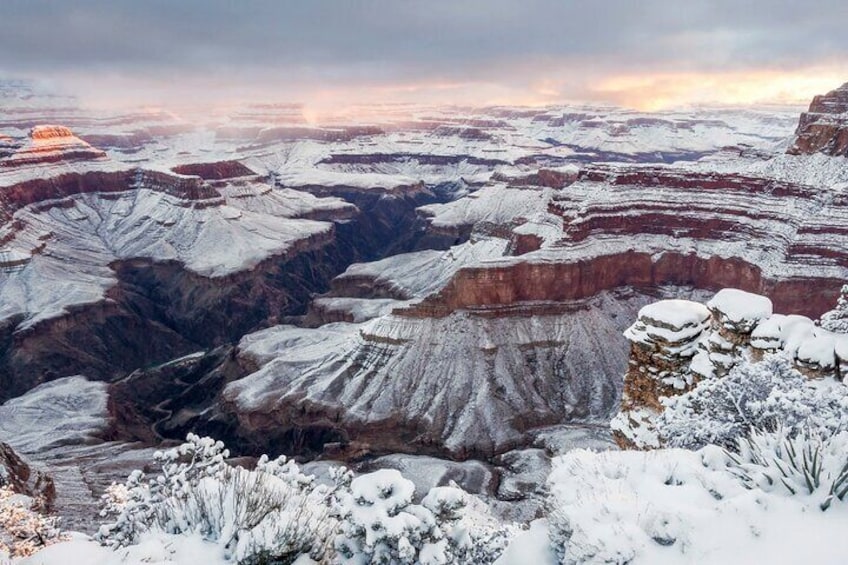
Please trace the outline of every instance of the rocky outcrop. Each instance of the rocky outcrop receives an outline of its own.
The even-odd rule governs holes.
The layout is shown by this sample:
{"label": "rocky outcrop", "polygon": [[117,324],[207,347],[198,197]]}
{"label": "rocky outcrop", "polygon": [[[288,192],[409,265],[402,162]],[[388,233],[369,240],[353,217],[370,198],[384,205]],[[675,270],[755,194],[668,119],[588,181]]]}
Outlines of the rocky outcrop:
{"label": "rocky outcrop", "polygon": [[761,359],[765,353],[787,355],[801,372],[810,378],[843,378],[842,367],[848,366],[848,334],[834,333],[817,325],[807,316],[772,314],[772,302],[766,297],[731,288],[719,291],[706,305],[685,300],[665,300],[647,306],[640,310],[638,320],[624,332],[631,346],[620,411],[611,424],[616,442],[623,448],[660,447],[660,440],[653,427],[653,422],[663,409],[662,399],[688,391],[702,379],[722,378],[742,361]]}
{"label": "rocky outcrop", "polygon": [[55,125],[40,125],[32,128],[29,137],[29,143],[25,145],[5,158],[0,159],[0,168],[5,167],[7,168],[49,163],[91,160],[105,158],[105,153],[76,137],[68,127]]}
{"label": "rocky outcrop", "polygon": [[172,168],[173,172],[183,175],[188,175],[197,176],[205,180],[222,180],[255,175],[257,174],[239,161],[217,161],[219,162],[186,164],[177,166]]}
{"label": "rocky outcrop", "polygon": [[840,87],[824,95],[816,96],[812,102],[808,111],[802,114],[796,132],[794,141],[787,152],[794,155],[820,153],[838,157],[848,157],[848,82]]}
{"label": "rocky outcrop", "polygon": [[622,447],[634,444],[653,446],[658,446],[658,439],[651,426],[651,418],[663,409],[660,399],[687,391],[697,382],[697,377],[688,369],[692,359],[697,353],[700,340],[710,321],[710,311],[703,305],[693,301],[671,299],[654,303],[642,308],[639,312],[637,321],[623,333],[630,343],[630,356],[624,380],[620,413],[612,423],[613,434],[616,441]]}
{"label": "rocky outcrop", "polygon": [[711,314],[711,322],[709,332],[702,337],[699,346],[700,350],[690,366],[691,372],[699,378],[710,378],[723,377],[744,358],[745,352],[750,349],[752,333],[762,321],[772,316],[773,310],[772,302],[769,298],[736,289],[729,288],[720,290],[707,304]]}
{"label": "rocky outcrop", "polygon": [[52,479],[40,471],[34,469],[20,457],[16,453],[8,444],[0,442],[0,486],[9,486],[14,492],[35,498],[48,509],[52,504],[56,496],[55,486]]}

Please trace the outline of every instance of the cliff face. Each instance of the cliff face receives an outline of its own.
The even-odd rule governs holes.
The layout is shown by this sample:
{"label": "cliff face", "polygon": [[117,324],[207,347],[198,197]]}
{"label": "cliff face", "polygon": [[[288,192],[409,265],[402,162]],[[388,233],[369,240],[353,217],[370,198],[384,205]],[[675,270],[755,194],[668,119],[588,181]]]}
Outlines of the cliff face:
{"label": "cliff face", "polygon": [[819,152],[832,156],[844,157],[848,155],[848,82],[837,89],[824,95],[816,96],[810,105],[809,110],[802,115],[797,128],[795,140],[787,152],[794,155],[811,154]]}
{"label": "cliff face", "polygon": [[50,477],[39,471],[33,469],[7,444],[0,441],[0,486],[10,486],[14,492],[37,498],[47,509],[51,506],[56,497],[55,485]]}
{"label": "cliff face", "polygon": [[[375,451],[411,448],[462,457],[496,454],[527,441],[529,429],[546,425],[604,420],[614,408],[628,351],[612,329],[652,296],[669,295],[676,289],[695,295],[728,287],[768,294],[781,312],[817,316],[830,308],[848,271],[848,217],[843,194],[774,179],[679,168],[591,166],[574,176],[567,171],[502,177],[463,200],[423,208],[431,230],[443,231],[471,225],[468,241],[449,250],[401,256],[369,265],[355,265],[333,282],[332,292],[312,308],[316,318],[360,322],[317,330],[287,329],[258,338],[262,347],[246,338],[242,349],[260,368],[224,389],[222,410],[231,415],[246,436],[309,430],[311,450],[320,451],[322,443],[355,443]],[[748,347],[754,326],[744,321],[732,323],[722,305],[696,305],[700,318],[680,325],[647,315],[641,333],[651,338],[632,345],[625,399],[632,412],[643,406],[658,410],[661,397],[687,390],[709,369],[721,375],[741,347]],[[691,369],[693,357],[705,362],[699,374]],[[713,338],[701,348],[704,335]]]}
{"label": "cliff face", "polygon": [[553,227],[520,232],[532,222],[514,220],[514,257],[461,268],[444,288],[402,312],[410,316],[442,316],[458,309],[507,306],[521,302],[582,300],[605,290],[626,287],[647,290],[670,284],[710,290],[732,287],[769,295],[781,311],[817,316],[832,306],[848,265],[848,215],[845,211],[846,198],[840,194],[825,194],[812,187],[761,178],[649,168],[592,168],[582,171],[578,181],[558,190],[540,194],[539,210],[517,210],[515,215],[532,213],[559,221],[559,234]]}
{"label": "cliff face", "polygon": [[658,255],[629,251],[571,263],[519,263],[511,266],[462,269],[441,292],[398,312],[403,316],[417,317],[444,316],[457,309],[501,307],[527,302],[567,301],[585,299],[604,291],[627,287],[648,291],[666,285],[689,286],[706,290],[714,290],[730,286],[771,293],[781,309],[794,313],[822,314],[833,304],[841,279],[820,278],[781,280],[764,277],[760,268],[739,258],[701,257],[693,253],[685,255],[671,252]]}

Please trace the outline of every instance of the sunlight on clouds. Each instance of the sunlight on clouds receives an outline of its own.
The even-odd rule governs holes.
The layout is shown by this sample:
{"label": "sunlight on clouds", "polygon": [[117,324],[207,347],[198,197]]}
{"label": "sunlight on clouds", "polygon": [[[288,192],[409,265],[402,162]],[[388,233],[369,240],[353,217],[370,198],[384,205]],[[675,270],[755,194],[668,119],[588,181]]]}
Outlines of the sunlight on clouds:
{"label": "sunlight on clouds", "polygon": [[848,74],[848,67],[811,68],[793,72],[765,70],[723,73],[669,73],[649,75],[619,75],[602,79],[593,90],[596,95],[622,105],[648,111],[695,104],[712,104],[745,105],[769,103],[808,103],[814,95],[827,92],[844,83]]}

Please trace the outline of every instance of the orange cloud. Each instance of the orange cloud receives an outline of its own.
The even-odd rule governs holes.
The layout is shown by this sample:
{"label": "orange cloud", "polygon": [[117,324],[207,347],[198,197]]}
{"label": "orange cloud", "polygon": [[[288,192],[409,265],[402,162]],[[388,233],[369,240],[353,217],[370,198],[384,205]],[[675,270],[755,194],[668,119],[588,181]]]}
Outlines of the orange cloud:
{"label": "orange cloud", "polygon": [[634,74],[620,75],[604,78],[592,90],[597,96],[625,106],[648,111],[658,110],[679,106],[703,104],[746,105],[773,103],[805,104],[815,95],[830,91],[848,80],[848,66],[835,67],[818,67],[789,72],[769,70],[708,73],[667,73],[643,75]]}

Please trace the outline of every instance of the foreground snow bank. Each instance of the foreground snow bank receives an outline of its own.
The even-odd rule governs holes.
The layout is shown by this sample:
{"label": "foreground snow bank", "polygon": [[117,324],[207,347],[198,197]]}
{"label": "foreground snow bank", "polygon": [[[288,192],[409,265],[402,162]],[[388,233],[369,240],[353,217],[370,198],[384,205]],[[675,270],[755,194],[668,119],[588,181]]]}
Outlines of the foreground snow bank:
{"label": "foreground snow bank", "polygon": [[146,535],[138,544],[119,551],[113,551],[90,540],[78,539],[50,546],[29,558],[15,563],[15,565],[152,565],[158,564],[167,565],[189,564],[220,565],[232,565],[233,561],[226,560],[216,544],[206,541],[199,535],[174,535],[158,533]]}
{"label": "foreground snow bank", "polygon": [[[525,550],[542,552],[546,541],[552,545],[560,562],[565,564],[620,563],[657,565],[687,563],[711,564],[756,563],[844,563],[848,548],[848,541],[842,533],[848,525],[848,504],[835,504],[826,511],[821,511],[821,493],[799,492],[793,496],[781,489],[764,490],[740,480],[729,457],[720,448],[710,446],[695,452],[677,449],[642,452],[631,451],[598,453],[578,450],[556,459],[549,481],[552,502],[548,539],[535,535],[535,548]],[[519,559],[501,561],[502,565],[517,565]]]}

